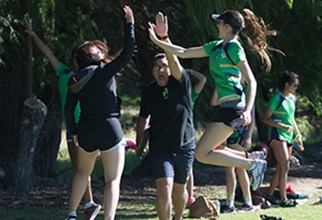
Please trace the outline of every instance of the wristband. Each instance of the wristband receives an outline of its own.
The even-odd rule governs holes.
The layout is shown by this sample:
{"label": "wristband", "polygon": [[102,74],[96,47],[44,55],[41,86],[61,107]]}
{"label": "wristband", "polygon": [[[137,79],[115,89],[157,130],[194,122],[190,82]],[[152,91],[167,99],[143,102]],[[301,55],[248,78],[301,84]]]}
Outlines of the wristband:
{"label": "wristband", "polygon": [[161,40],[164,40],[168,38],[170,36],[166,35],[162,37],[159,36],[160,41]]}

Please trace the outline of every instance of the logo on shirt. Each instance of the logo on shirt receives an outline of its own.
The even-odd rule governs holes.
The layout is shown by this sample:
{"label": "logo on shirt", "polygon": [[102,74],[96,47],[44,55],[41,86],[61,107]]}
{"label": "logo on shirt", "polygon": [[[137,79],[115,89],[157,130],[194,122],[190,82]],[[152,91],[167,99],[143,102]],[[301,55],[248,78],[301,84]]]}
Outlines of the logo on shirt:
{"label": "logo on shirt", "polygon": [[168,93],[168,89],[169,88],[165,87],[162,93],[164,100],[168,99],[169,91]]}

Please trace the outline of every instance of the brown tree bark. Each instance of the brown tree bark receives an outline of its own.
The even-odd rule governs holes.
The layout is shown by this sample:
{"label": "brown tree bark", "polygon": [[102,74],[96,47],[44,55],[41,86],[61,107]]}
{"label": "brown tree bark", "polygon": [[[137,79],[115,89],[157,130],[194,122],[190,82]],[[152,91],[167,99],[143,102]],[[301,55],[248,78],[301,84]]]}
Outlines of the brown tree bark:
{"label": "brown tree bark", "polygon": [[19,138],[18,144],[17,159],[16,159],[11,178],[11,185],[9,188],[10,191],[21,192],[28,192],[33,189],[34,183],[34,176],[33,165],[36,145],[40,131],[42,127],[45,117],[47,113],[47,107],[40,100],[33,98],[28,98],[24,103],[20,119],[18,136]]}
{"label": "brown tree bark", "polygon": [[45,104],[47,106],[48,110],[46,117],[40,132],[38,140],[36,149],[36,153],[34,163],[34,171],[36,176],[43,177],[55,177],[57,173],[57,157],[60,145],[61,139],[61,127],[62,123],[60,103],[60,98],[59,93],[57,89],[52,88],[47,84],[45,87],[43,95],[41,99]]}

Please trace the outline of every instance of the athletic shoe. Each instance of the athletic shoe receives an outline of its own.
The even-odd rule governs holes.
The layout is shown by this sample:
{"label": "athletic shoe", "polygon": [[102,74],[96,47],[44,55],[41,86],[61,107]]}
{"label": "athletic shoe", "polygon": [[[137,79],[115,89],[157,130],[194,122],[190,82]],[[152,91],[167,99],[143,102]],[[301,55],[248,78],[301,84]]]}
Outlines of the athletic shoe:
{"label": "athletic shoe", "polygon": [[275,205],[279,204],[278,203],[276,200],[276,198],[272,195],[263,195],[264,198],[272,204]]}
{"label": "athletic shoe", "polygon": [[224,213],[235,213],[236,211],[235,207],[233,206],[229,207],[226,205],[225,205],[221,208],[221,212]]}
{"label": "athletic shoe", "polygon": [[295,193],[287,193],[287,198],[290,199],[306,199],[311,197],[312,195],[313,194],[309,194]]}
{"label": "athletic shoe", "polygon": [[262,183],[264,178],[264,174],[266,169],[267,163],[265,160],[255,159],[257,160],[254,160],[255,165],[254,169],[250,171],[253,178],[251,185],[252,185],[252,189],[255,191],[260,188],[260,186]]}
{"label": "athletic shoe", "polygon": [[297,204],[290,200],[284,200],[280,202],[280,207],[295,207],[296,205]]}
{"label": "athletic shoe", "polygon": [[248,205],[244,203],[241,208],[242,211],[247,212],[255,212],[261,209],[261,206],[259,205]]}
{"label": "athletic shoe", "polygon": [[77,220],[77,216],[70,215],[65,219],[68,220]]}
{"label": "athletic shoe", "polygon": [[86,208],[85,206],[84,210],[85,216],[85,220],[94,220],[95,218],[98,214],[101,208],[101,205],[100,205],[93,203],[91,207]]}
{"label": "athletic shoe", "polygon": [[263,151],[253,151],[251,155],[251,158],[254,160],[259,159],[263,160],[265,156]]}

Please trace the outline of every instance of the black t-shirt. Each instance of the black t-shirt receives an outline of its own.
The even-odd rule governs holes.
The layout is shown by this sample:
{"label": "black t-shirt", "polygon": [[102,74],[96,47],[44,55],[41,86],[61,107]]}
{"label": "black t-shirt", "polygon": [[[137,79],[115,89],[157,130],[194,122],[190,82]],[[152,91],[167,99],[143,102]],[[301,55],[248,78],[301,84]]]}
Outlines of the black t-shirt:
{"label": "black t-shirt", "polygon": [[174,77],[170,76],[168,84],[166,87],[159,87],[156,82],[152,82],[143,90],[140,111],[140,116],[147,118],[150,114],[150,138],[149,142],[150,152],[166,152],[170,150],[181,146],[186,142],[190,140],[194,137],[195,132],[193,127],[192,118],[191,96],[190,93],[191,88],[189,76],[183,71],[181,80],[177,81]]}

